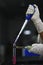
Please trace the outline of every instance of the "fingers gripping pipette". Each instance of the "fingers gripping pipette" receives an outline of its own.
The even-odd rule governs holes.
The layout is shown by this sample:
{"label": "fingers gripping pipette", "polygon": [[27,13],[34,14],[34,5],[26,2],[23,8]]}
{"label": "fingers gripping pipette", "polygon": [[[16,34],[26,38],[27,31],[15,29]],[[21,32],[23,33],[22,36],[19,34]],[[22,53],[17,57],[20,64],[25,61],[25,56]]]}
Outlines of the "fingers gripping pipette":
{"label": "fingers gripping pipette", "polygon": [[[27,14],[26,17],[25,21],[20,31],[15,40],[13,44],[13,48],[16,44],[16,43],[18,40],[21,34],[28,22],[31,18],[33,16],[34,12],[31,14]],[[35,8],[34,5],[33,7]],[[35,10],[35,9],[34,8],[34,10]]]}

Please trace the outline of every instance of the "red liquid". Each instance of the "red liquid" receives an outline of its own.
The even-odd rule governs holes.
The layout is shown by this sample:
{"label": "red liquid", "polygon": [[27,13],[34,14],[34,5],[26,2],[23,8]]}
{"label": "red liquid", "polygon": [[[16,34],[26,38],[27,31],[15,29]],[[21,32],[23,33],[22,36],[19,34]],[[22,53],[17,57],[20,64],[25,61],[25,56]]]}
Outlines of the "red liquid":
{"label": "red liquid", "polygon": [[16,56],[13,56],[13,65],[16,64]]}

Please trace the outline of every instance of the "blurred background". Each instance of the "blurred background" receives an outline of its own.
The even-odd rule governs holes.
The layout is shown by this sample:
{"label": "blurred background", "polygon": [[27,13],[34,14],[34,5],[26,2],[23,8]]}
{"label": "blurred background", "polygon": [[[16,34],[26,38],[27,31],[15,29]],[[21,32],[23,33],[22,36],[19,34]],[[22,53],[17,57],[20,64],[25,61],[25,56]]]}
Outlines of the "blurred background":
{"label": "blurred background", "polygon": [[[11,48],[13,48],[12,45],[17,35],[18,34],[25,20],[25,14],[29,4],[34,4],[34,3],[37,4],[39,6],[39,10],[40,10],[40,15],[43,22],[43,0],[5,0],[3,1],[3,0],[0,0],[0,42],[3,45],[4,44],[7,49],[6,51],[10,48],[10,52],[8,50],[9,54],[7,56],[10,56],[11,55],[12,58],[12,52],[11,51],[12,49]],[[30,19],[29,23],[27,25],[21,35],[20,38],[18,39],[18,42],[15,44],[21,46],[22,45],[22,46],[31,45],[33,43],[37,41],[37,34],[38,34],[37,31],[33,23]],[[17,56],[19,55],[17,54]],[[9,46],[11,46],[9,47]],[[11,54],[9,55],[9,54]]]}

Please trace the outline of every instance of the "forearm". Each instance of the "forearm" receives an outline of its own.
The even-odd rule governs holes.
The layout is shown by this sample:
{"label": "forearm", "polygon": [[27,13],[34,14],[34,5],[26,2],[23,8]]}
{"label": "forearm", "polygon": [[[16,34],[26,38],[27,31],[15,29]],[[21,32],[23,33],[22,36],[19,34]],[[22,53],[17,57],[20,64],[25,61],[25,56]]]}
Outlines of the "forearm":
{"label": "forearm", "polygon": [[42,33],[41,31],[40,36],[43,41],[43,32]]}

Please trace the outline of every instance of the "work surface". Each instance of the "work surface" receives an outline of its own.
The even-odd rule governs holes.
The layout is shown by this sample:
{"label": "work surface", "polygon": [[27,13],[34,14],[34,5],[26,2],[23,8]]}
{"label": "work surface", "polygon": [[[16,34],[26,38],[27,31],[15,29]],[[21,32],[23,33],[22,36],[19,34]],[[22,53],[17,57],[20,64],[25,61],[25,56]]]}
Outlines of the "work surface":
{"label": "work surface", "polygon": [[37,63],[35,62],[40,63],[41,62],[42,64],[43,60],[43,57],[41,58],[37,56],[35,57],[17,57],[17,63],[22,64],[20,63],[25,63],[23,64],[27,63],[32,64],[33,63]]}

